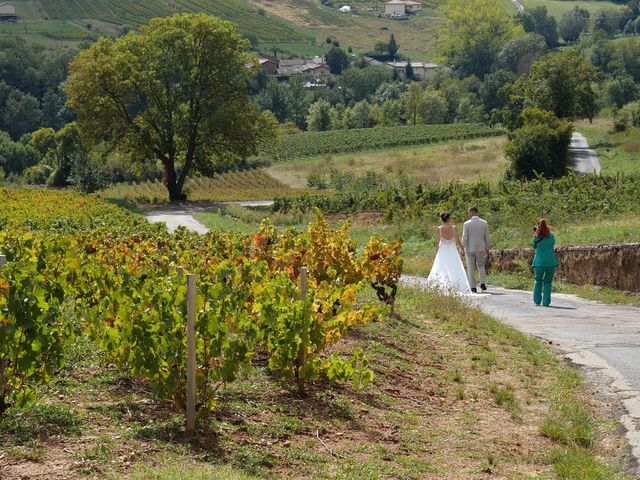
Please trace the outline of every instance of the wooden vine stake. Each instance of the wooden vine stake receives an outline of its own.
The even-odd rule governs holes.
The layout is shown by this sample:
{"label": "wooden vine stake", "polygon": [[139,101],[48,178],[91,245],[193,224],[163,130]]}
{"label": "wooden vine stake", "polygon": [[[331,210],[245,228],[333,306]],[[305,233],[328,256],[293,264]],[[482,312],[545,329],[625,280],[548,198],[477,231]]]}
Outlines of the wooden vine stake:
{"label": "wooden vine stake", "polygon": [[6,265],[7,261],[7,259],[5,255],[0,255],[0,267],[2,267]]}
{"label": "wooden vine stake", "polygon": [[[297,363],[296,380],[297,380],[298,392],[300,396],[305,396],[304,381],[300,371],[304,365],[306,358],[306,353],[308,346],[308,329],[304,327],[302,334],[302,341],[299,348]],[[304,302],[307,298],[308,282],[308,271],[307,267],[300,267],[300,300]]]}
{"label": "wooden vine stake", "polygon": [[304,302],[307,298],[308,282],[308,271],[307,267],[301,267],[300,272],[300,299]]}
{"label": "wooden vine stake", "polygon": [[187,277],[187,381],[186,404],[186,432],[189,437],[195,435],[196,421],[196,371],[197,367],[196,360],[196,338],[195,334],[196,306],[196,274],[188,274]]}
{"label": "wooden vine stake", "polygon": [[184,276],[184,267],[182,266],[178,266],[177,271],[178,279],[182,279]]}

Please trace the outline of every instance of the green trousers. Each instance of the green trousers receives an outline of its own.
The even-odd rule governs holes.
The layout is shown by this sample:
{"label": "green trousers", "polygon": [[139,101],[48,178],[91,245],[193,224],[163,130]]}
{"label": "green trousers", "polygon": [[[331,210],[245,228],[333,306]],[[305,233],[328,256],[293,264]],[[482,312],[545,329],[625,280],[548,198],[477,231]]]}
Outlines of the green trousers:
{"label": "green trousers", "polygon": [[549,306],[551,302],[551,294],[553,277],[557,266],[548,266],[546,267],[534,267],[535,280],[534,287],[533,297],[535,305],[540,305],[541,303],[545,306]]}

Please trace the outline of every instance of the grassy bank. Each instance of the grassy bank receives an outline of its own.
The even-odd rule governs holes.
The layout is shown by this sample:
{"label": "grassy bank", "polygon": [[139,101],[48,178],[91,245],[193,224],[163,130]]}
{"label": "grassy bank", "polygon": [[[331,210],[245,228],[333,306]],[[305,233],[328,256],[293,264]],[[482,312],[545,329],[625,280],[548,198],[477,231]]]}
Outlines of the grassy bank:
{"label": "grassy bank", "polygon": [[610,117],[594,119],[592,123],[585,121],[576,122],[576,130],[582,133],[587,139],[591,148],[595,150],[600,160],[603,173],[611,175],[636,173],[640,173],[640,128],[632,128],[624,132],[612,133],[613,121]]}
{"label": "grassy bank", "polygon": [[615,425],[602,419],[603,407],[596,398],[585,396],[578,375],[561,365],[547,347],[453,299],[409,289],[400,291],[397,316],[354,331],[335,353],[339,355],[361,348],[366,351],[377,378],[364,393],[356,393],[349,385],[319,385],[301,399],[276,380],[263,361],[257,360],[251,371],[221,395],[218,412],[200,418],[201,432],[191,441],[182,435],[182,416],[169,405],[152,399],[146,386],[105,364],[87,342],[78,342],[68,354],[68,365],[45,393],[37,414],[14,411],[1,423],[3,472],[6,476],[43,473],[65,478],[198,479],[202,478],[249,479],[291,478],[320,479],[472,479],[559,478],[575,480],[631,478],[620,474],[621,441],[615,436]]}

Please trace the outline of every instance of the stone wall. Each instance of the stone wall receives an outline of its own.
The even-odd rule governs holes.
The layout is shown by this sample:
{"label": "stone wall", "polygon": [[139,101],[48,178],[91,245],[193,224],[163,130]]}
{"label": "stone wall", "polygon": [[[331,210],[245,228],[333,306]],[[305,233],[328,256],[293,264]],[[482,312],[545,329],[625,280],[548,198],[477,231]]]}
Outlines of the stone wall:
{"label": "stone wall", "polygon": [[[560,262],[556,275],[556,279],[569,283],[580,285],[595,285],[609,287],[625,291],[640,292],[640,243],[582,246],[569,246],[556,248],[556,254]],[[514,248],[510,249],[491,251],[487,264],[490,270],[508,272],[522,271],[531,264],[534,252],[532,248]]]}

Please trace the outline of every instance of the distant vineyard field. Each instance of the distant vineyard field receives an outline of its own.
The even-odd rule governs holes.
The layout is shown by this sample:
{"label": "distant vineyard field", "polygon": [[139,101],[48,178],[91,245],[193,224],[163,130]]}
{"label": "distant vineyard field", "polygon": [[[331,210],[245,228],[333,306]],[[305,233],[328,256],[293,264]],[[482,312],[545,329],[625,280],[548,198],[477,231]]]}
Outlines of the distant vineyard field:
{"label": "distant vineyard field", "polygon": [[89,19],[96,19],[120,25],[126,24],[136,26],[146,23],[150,18],[168,16],[178,12],[203,12],[236,22],[241,33],[255,35],[258,39],[268,41],[305,41],[310,40],[309,36],[284,20],[273,16],[264,14],[256,8],[243,0],[172,0],[168,2],[161,0],[120,0],[116,2],[109,0],[39,0],[43,10],[50,19],[66,20]]}
{"label": "distant vineyard field", "polygon": [[443,124],[441,125],[428,125],[385,127],[361,129],[335,130],[320,132],[306,132],[284,136],[274,154],[275,158],[279,160],[287,160],[295,158],[356,151],[425,144],[453,140],[460,140],[500,135],[503,131],[486,125],[478,124]]}
{"label": "distant vineyard field", "polygon": [[[265,170],[258,169],[220,174],[213,177],[193,177],[186,180],[185,189],[190,201],[211,201],[215,202],[253,200],[270,200],[278,196],[290,196],[300,194],[300,190],[292,189],[269,175]],[[119,184],[111,186],[103,192],[103,196],[107,198],[147,203],[161,203],[169,201],[166,187],[159,181],[149,181],[137,184]]]}

